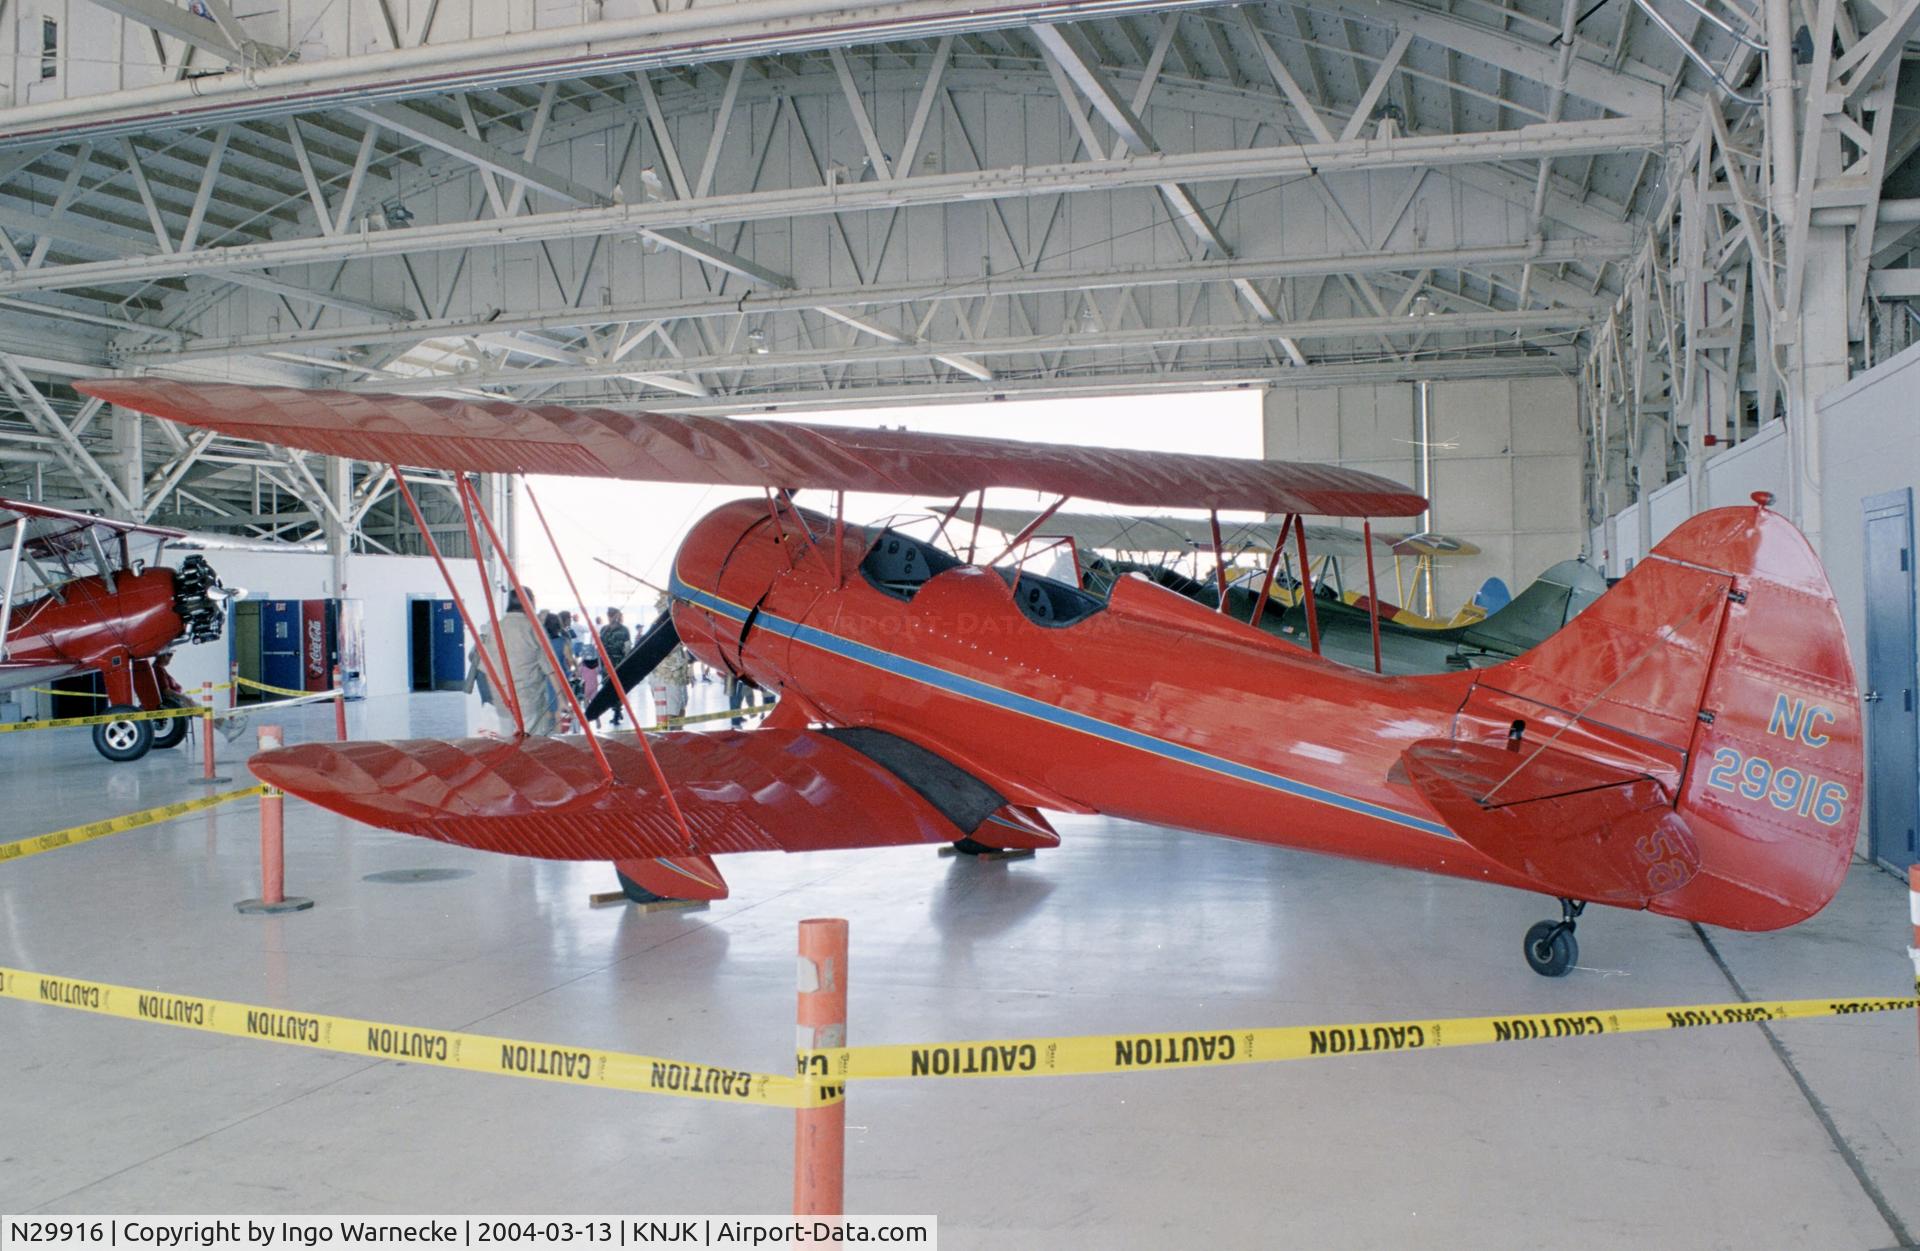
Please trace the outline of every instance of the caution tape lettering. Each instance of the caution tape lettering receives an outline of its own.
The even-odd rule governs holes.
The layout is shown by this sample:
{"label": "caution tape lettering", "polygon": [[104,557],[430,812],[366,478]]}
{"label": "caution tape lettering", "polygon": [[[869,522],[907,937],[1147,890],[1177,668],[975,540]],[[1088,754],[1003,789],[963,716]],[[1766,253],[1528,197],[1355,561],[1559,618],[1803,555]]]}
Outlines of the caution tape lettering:
{"label": "caution tape lettering", "polygon": [[142,711],[134,711],[32,721],[0,723],[0,734],[58,729],[136,721],[159,720],[187,717],[211,717],[213,711],[203,705]]}
{"label": "caution tape lettering", "polygon": [[665,1058],[331,1016],[52,976],[0,967],[0,996],[172,1027],[380,1059],[683,1098],[789,1108],[818,1106],[840,1100],[839,1088],[808,1079]]}
{"label": "caution tape lettering", "polygon": [[321,1023],[318,1018],[264,1009],[248,1008],[245,1015],[245,1032],[251,1036],[272,1041],[297,1043],[307,1045],[319,1045],[322,1041]]}
{"label": "caution tape lettering", "polygon": [[1010,1043],[1002,1045],[932,1046],[913,1048],[910,1076],[973,1076],[1036,1071],[1039,1061],[1039,1050],[1030,1043]]}

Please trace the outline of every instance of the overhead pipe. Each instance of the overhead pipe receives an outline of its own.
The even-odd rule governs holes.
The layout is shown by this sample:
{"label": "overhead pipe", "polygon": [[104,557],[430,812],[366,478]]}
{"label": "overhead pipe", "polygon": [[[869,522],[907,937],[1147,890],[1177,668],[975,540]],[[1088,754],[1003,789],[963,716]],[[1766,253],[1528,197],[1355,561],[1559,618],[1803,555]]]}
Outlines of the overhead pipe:
{"label": "overhead pipe", "polygon": [[1680,0],[1703,19],[1754,51],[1764,53],[1768,50],[1764,43],[1756,40],[1708,9],[1700,0]]}
{"label": "overhead pipe", "polygon": [[[1745,95],[1728,82],[1722,75],[1648,0],[1634,0],[1637,7],[1679,47],[1683,54],[1717,85],[1729,97],[1748,106],[1758,106],[1764,102],[1762,98]],[[1697,5],[1689,5],[1704,15],[1706,11]]]}

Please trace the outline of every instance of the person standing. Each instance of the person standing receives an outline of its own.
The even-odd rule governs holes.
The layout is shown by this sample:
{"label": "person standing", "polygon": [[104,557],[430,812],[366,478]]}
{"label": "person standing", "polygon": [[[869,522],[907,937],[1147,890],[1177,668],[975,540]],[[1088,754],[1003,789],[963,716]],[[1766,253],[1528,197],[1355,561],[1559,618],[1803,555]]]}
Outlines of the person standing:
{"label": "person standing", "polygon": [[[606,623],[600,630],[600,637],[609,661],[616,671],[628,654],[632,645],[631,630],[624,624],[622,610],[618,608],[609,608]],[[613,711],[613,726],[618,728],[622,724],[623,709],[621,703],[616,702]],[[610,673],[605,676],[610,683],[615,680],[614,674]]]}
{"label": "person standing", "polygon": [[561,614],[549,612],[541,615],[541,623],[558,662],[564,680],[571,684],[574,676],[573,640],[567,631]]}
{"label": "person standing", "polygon": [[[671,718],[684,717],[687,708],[690,673],[690,658],[684,647],[676,644],[658,667],[657,676],[662,684],[666,717]],[[663,593],[658,604],[659,611],[664,614],[671,611],[671,599]]]}
{"label": "person standing", "polygon": [[[753,709],[756,705],[758,688],[750,684],[745,678],[734,676],[729,682],[729,709],[738,712],[742,712]],[[736,730],[743,729],[745,717],[737,715],[731,719],[731,727]]]}
{"label": "person standing", "polygon": [[[494,637],[491,629],[484,631],[478,645],[504,681],[508,672],[527,736],[548,736],[557,732],[561,679],[554,671],[539,638],[540,627],[532,620],[533,596],[528,590],[524,605],[517,591],[509,590],[505,610],[499,618],[499,638]],[[492,703],[502,720],[510,723],[513,715],[505,702],[484,681],[481,685],[483,702]],[[478,673],[485,673],[476,653],[473,668]]]}

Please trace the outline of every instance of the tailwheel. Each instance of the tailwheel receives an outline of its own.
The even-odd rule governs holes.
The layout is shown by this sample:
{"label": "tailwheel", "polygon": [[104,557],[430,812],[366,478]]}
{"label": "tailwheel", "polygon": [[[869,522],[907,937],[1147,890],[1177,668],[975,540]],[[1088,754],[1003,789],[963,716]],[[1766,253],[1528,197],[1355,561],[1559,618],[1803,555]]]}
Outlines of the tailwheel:
{"label": "tailwheel", "polygon": [[[153,745],[153,722],[148,720],[127,720],[102,723],[93,726],[93,741],[98,752],[108,760],[116,762],[129,762],[145,756]],[[106,708],[105,714],[140,712],[138,707],[116,705]]]}
{"label": "tailwheel", "polygon": [[1584,910],[1585,903],[1561,898],[1563,917],[1559,922],[1545,921],[1537,923],[1528,930],[1524,943],[1524,954],[1528,964],[1537,974],[1549,977],[1563,977],[1577,964],[1578,950],[1575,929],[1578,918]]}

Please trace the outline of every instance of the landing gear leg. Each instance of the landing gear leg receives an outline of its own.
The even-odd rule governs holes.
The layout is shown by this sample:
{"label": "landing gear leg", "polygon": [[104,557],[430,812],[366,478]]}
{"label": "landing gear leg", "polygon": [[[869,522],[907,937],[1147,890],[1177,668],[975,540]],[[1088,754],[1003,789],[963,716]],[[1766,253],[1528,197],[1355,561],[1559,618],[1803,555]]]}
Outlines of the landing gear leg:
{"label": "landing gear leg", "polygon": [[1585,902],[1562,898],[1560,902],[1563,916],[1559,922],[1541,921],[1528,930],[1524,944],[1524,952],[1528,965],[1538,974],[1549,977],[1565,976],[1578,960],[1578,947],[1575,935],[1576,920],[1584,913]]}

